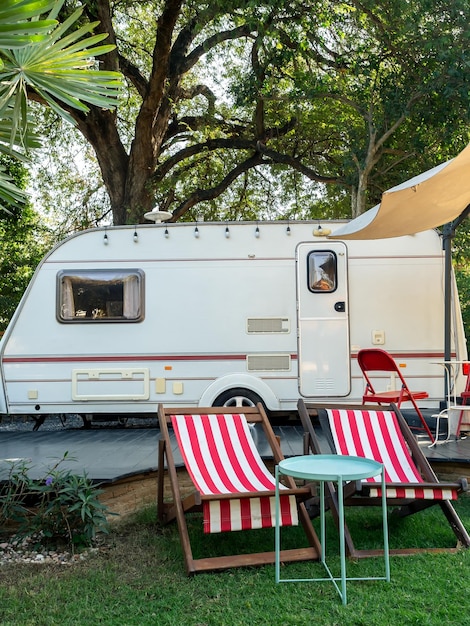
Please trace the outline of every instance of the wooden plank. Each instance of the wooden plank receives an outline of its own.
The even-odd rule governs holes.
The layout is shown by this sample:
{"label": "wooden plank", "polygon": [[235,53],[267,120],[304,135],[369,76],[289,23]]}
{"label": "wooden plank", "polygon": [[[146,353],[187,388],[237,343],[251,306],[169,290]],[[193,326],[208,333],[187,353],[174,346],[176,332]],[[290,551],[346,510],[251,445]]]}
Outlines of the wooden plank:
{"label": "wooden plank", "polygon": [[[273,564],[275,561],[275,551],[271,552],[233,555],[217,557],[203,558],[193,561],[194,571],[199,572],[228,569],[234,567],[247,567],[251,566]],[[312,560],[318,561],[318,554],[315,548],[307,547],[289,550],[280,551],[280,562],[296,562]]]}

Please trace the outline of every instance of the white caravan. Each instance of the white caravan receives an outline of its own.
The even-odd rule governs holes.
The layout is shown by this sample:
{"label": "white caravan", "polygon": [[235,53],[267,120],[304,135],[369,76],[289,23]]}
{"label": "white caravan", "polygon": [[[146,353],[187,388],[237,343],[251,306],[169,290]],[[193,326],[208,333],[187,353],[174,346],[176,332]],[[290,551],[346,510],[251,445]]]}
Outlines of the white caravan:
{"label": "white caravan", "polygon": [[[361,402],[364,385],[356,356],[360,348],[375,346],[388,350],[400,364],[411,387],[429,392],[428,406],[436,407],[443,398],[444,318],[443,292],[444,260],[439,234],[435,231],[385,240],[344,242],[324,237],[327,228],[333,232],[342,222],[323,223],[323,231],[316,222],[276,222],[261,222],[157,224],[90,230],[73,235],[57,246],[42,260],[0,344],[0,414],[41,416],[71,413],[99,417],[154,413],[158,402],[171,406],[249,404],[261,400],[270,411],[294,410],[299,397],[317,401]],[[462,361],[467,355],[459,304],[454,287],[452,342],[452,357]],[[389,378],[380,382],[392,389],[396,381]]]}

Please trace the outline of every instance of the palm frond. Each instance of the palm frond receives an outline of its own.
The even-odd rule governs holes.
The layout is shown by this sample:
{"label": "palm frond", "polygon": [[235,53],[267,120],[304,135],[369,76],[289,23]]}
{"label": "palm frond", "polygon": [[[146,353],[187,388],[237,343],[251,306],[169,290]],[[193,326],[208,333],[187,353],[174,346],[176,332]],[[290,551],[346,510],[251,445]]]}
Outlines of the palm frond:
{"label": "palm frond", "polygon": [[85,24],[73,32],[66,34],[81,16],[83,8],[76,10],[64,23],[58,25],[45,40],[37,42],[25,47],[6,51],[4,58],[4,66],[0,72],[0,114],[10,100],[21,94],[21,98],[25,98],[26,90],[32,89],[39,93],[61,116],[72,119],[63,106],[75,108],[84,111],[88,111],[87,103],[109,109],[114,107],[122,84],[120,74],[116,72],[103,72],[96,69],[95,57],[107,53],[115,48],[111,45],[97,45],[108,36],[104,34],[90,35],[97,23]]}
{"label": "palm frond", "polygon": [[7,48],[11,49],[21,47],[43,40],[51,30],[58,22],[54,19],[37,19],[43,14],[53,9],[58,4],[57,0],[2,0],[0,7],[0,48]]}
{"label": "palm frond", "polygon": [[[107,38],[106,34],[92,34],[97,23],[88,23],[75,28],[84,8],[77,10],[61,24],[56,19],[64,0],[0,0],[0,151],[21,159],[25,158],[20,149],[38,146],[37,138],[30,131],[28,120],[28,93],[32,91],[39,95],[56,113],[73,124],[73,118],[67,109],[75,109],[86,113],[91,105],[107,108],[114,108],[122,83],[121,76],[118,72],[99,71],[95,58],[113,50],[115,46],[100,43]],[[4,171],[0,169],[0,209],[6,205],[17,206],[24,201],[25,195],[12,181]],[[48,12],[48,19],[40,18]]]}
{"label": "palm frond", "polygon": [[21,206],[26,201],[26,195],[24,191],[14,184],[13,180],[6,172],[2,165],[0,168],[0,209],[11,215],[11,211],[6,206],[15,207]]}

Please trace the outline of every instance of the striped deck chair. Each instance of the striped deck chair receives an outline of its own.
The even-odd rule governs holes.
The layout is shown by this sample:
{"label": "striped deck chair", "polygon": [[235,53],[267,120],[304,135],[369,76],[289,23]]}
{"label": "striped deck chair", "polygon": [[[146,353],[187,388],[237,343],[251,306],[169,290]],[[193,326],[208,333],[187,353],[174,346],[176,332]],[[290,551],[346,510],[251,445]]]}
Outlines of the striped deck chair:
{"label": "striped deck chair", "polygon": [[[283,458],[277,441],[261,404],[254,408],[230,408],[226,407],[169,409],[160,405],[158,411],[161,434],[159,455],[157,507],[160,521],[166,523],[176,518],[186,562],[187,574],[231,567],[274,563],[274,551],[252,554],[242,554],[194,559],[185,514],[191,511],[202,511],[204,533],[214,533],[275,527],[275,480],[260,457],[248,424],[261,424],[273,454],[274,463],[278,463]],[[291,479],[282,487],[281,506],[281,524],[286,526],[301,523],[307,536],[307,547],[282,551],[281,560],[290,561],[319,559],[320,545],[302,500],[312,497],[311,487],[297,487]],[[192,484],[190,494],[184,498],[179,480],[181,473],[176,470],[174,451],[176,447]],[[167,502],[164,497],[165,460],[173,498]]]}
{"label": "striped deck chair", "polygon": [[[386,477],[386,493],[388,504],[396,507],[394,512],[401,517],[416,513],[431,506],[438,505],[442,510],[461,546],[470,548],[470,537],[450,501],[455,499],[468,488],[466,478],[454,483],[440,483],[396,405],[378,408],[377,406],[335,407],[308,405],[299,399],[298,408],[305,434],[305,449],[317,454],[323,452],[327,446],[332,453],[370,458],[384,464]],[[375,479],[366,479],[362,482],[346,484],[344,488],[345,506],[380,506],[381,489]],[[346,528],[346,541],[349,554],[357,558],[379,553],[373,550],[356,550],[350,532]],[[333,514],[337,522],[337,500],[333,483],[328,486]],[[312,419],[318,419],[325,443],[321,444],[313,425]],[[395,554],[416,553],[419,548],[391,550]]]}

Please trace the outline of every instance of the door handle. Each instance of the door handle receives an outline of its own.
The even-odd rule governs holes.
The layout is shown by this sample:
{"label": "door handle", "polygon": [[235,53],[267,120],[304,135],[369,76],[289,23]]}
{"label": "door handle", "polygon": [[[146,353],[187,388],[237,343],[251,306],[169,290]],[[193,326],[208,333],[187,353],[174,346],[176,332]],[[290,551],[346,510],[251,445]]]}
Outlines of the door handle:
{"label": "door handle", "polygon": [[345,312],[346,308],[346,305],[344,301],[339,301],[334,304],[334,308],[336,312]]}

